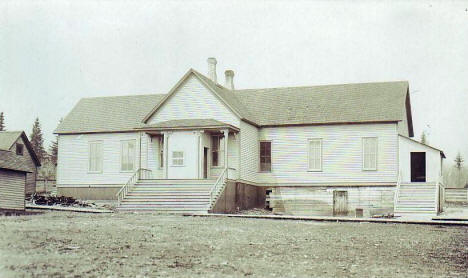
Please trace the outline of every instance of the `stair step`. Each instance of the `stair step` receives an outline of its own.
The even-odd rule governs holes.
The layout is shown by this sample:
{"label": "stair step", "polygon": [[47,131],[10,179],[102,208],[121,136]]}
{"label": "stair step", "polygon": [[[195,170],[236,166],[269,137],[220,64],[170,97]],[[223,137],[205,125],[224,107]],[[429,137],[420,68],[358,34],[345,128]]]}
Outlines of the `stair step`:
{"label": "stair step", "polygon": [[169,180],[167,179],[160,180],[154,179],[142,179],[137,182],[137,183],[146,184],[171,184],[175,185],[180,184],[213,184],[217,181],[213,179],[205,180],[188,180],[180,179],[182,180],[174,179]]}
{"label": "stair step", "polygon": [[158,204],[125,204],[123,202],[119,208],[148,208],[156,209],[160,208],[168,210],[205,210],[207,209],[207,205],[191,205],[189,206],[185,204],[185,205],[170,204],[166,205]]}

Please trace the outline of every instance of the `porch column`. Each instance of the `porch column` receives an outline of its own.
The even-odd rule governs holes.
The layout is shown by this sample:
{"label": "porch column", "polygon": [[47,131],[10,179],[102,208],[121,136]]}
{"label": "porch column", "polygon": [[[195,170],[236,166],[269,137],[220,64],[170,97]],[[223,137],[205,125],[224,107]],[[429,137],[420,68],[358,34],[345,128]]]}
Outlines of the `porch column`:
{"label": "porch column", "polygon": [[164,171],[164,175],[163,175],[166,180],[168,177],[168,140],[169,135],[168,132],[163,132],[163,148],[164,146],[163,155],[164,153],[163,159]]}
{"label": "porch column", "polygon": [[224,157],[225,167],[227,170],[228,166],[228,144],[229,134],[229,130],[223,130],[224,138]]}

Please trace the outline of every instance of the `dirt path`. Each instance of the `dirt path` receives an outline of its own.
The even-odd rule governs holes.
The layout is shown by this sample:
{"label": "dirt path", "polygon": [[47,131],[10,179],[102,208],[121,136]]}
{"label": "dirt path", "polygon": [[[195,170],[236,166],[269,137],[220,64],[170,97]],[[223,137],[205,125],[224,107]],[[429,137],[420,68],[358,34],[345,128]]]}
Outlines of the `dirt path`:
{"label": "dirt path", "polygon": [[0,277],[175,277],[237,277],[241,276],[262,277],[440,277],[466,277],[468,272],[468,228],[393,224],[347,223],[327,223],[254,219],[205,218],[152,215],[148,214],[122,214],[102,215],[56,212],[41,215],[0,218]]}

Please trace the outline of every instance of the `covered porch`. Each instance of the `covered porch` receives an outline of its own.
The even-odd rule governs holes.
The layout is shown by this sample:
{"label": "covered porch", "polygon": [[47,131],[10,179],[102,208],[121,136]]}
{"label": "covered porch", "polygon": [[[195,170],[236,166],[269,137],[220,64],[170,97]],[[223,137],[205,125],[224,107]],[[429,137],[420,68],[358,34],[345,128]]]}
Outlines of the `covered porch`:
{"label": "covered porch", "polygon": [[172,120],[143,126],[139,129],[143,140],[140,148],[139,167],[149,170],[145,178],[179,180],[177,179],[216,180],[225,169],[228,179],[234,180],[238,179],[239,159],[239,142],[238,137],[239,129],[229,124],[212,119],[185,119],[181,120]]}

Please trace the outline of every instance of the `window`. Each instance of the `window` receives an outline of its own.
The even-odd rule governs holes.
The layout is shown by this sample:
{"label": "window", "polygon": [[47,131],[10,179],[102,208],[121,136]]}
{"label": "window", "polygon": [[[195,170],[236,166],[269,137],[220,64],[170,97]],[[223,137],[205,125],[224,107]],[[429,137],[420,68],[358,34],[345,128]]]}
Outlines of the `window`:
{"label": "window", "polygon": [[366,138],[363,138],[362,143],[363,141],[363,170],[377,170],[377,138],[375,137],[370,137]]}
{"label": "window", "polygon": [[322,140],[320,139],[312,139],[308,141],[309,145],[309,170],[312,171],[321,171],[322,169]]}
{"label": "window", "polygon": [[271,172],[271,142],[267,141],[261,141],[260,144],[260,171],[263,172]]}
{"label": "window", "polygon": [[224,165],[224,136],[222,135],[213,135],[212,138],[212,166],[215,167],[219,167]]}
{"label": "window", "polygon": [[164,137],[159,137],[159,167],[162,168],[164,167]]}
{"label": "window", "polygon": [[172,154],[172,165],[175,166],[183,166],[184,164],[184,152],[182,151],[173,151]]}
{"label": "window", "polygon": [[101,141],[98,141],[94,142],[89,142],[89,172],[93,172],[98,173],[102,172],[103,164],[103,154],[102,143]]}
{"label": "window", "polygon": [[121,141],[121,171],[133,171],[134,169],[135,155],[135,140],[128,140],[126,141]]}
{"label": "window", "polygon": [[21,155],[22,157],[24,150],[24,145],[19,143],[17,143],[16,146],[16,155]]}

